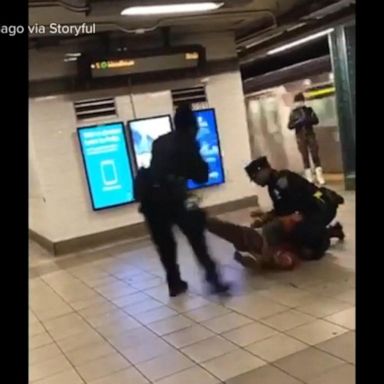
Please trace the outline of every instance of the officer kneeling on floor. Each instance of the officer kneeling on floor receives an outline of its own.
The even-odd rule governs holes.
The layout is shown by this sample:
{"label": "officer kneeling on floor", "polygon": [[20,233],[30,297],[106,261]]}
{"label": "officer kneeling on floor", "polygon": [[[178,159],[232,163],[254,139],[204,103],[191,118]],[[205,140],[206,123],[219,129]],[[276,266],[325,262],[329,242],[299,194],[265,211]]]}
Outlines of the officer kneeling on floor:
{"label": "officer kneeling on floor", "polygon": [[169,295],[173,297],[185,292],[188,288],[188,283],[182,280],[177,260],[176,242],[172,230],[173,225],[177,225],[181,230],[188,240],[200,265],[204,269],[206,280],[210,285],[212,293],[221,294],[229,291],[229,285],[222,282],[215,263],[209,254],[205,237],[206,216],[204,211],[198,207],[193,197],[188,192],[186,182],[190,179],[197,183],[202,184],[207,182],[209,170],[206,162],[202,159],[196,138],[198,127],[195,115],[189,105],[185,104],[178,107],[174,117],[175,131],[159,137],[153,144],[151,164],[148,169],[140,169],[135,181],[135,192],[136,198],[140,203],[140,212],[144,215],[146,223],[166,273],[166,277],[169,289]]}
{"label": "officer kneeling on floor", "polygon": [[344,233],[340,223],[330,225],[336,216],[338,206],[344,203],[344,199],[334,191],[324,187],[318,187],[301,176],[288,170],[278,171],[272,168],[266,157],[262,157],[251,162],[245,169],[250,179],[261,187],[267,187],[273,206],[273,210],[267,213],[259,212],[254,213],[254,222],[253,227],[266,229],[270,226],[281,225],[281,223],[272,220],[276,217],[284,217],[294,214],[299,218],[290,232],[290,241],[303,249],[302,258],[309,260],[313,260],[321,258],[329,247],[331,238],[344,239]]}

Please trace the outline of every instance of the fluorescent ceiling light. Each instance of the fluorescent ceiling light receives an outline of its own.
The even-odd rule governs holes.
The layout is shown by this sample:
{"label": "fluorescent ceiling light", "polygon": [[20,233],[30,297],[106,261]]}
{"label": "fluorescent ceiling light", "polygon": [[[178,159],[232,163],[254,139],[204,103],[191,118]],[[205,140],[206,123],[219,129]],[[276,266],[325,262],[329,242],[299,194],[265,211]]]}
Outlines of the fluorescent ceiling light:
{"label": "fluorescent ceiling light", "polygon": [[73,52],[75,53],[68,52],[70,53],[65,53],[65,56],[70,57],[80,57],[82,54],[78,52]]}
{"label": "fluorescent ceiling light", "polygon": [[287,44],[271,50],[267,52],[268,55],[272,55],[292,48],[306,43],[307,42],[314,40],[329,34],[335,30],[332,28],[330,28],[306,37]]}
{"label": "fluorescent ceiling light", "polygon": [[306,25],[306,24],[307,23],[303,22],[298,24],[291,26],[293,27],[291,27],[286,30],[290,32],[296,29],[300,28]]}
{"label": "fluorescent ceiling light", "polygon": [[70,62],[77,61],[77,57],[66,57],[65,59],[64,57],[64,62]]}
{"label": "fluorescent ceiling light", "polygon": [[200,3],[195,3],[173,4],[138,6],[131,7],[124,9],[121,13],[121,15],[128,16],[140,16],[157,15],[168,14],[189,13],[211,11],[215,10],[223,6],[223,3],[213,2],[204,2]]}

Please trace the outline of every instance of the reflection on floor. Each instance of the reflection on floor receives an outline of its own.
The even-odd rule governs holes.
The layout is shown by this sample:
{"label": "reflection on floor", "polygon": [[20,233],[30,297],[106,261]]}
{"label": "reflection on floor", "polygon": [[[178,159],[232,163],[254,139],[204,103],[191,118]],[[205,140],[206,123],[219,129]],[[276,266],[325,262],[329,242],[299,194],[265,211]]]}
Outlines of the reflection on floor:
{"label": "reflection on floor", "polygon": [[[355,239],[354,225],[355,199],[353,194],[346,194],[347,203],[341,210],[340,217],[345,226],[347,237],[345,244],[336,244],[323,261],[304,264],[294,272],[251,275],[232,261],[232,248],[217,238],[209,237],[211,248],[227,279],[236,283],[234,296],[224,302],[205,295],[200,273],[184,240],[180,240],[179,253],[184,278],[188,280],[192,288],[189,294],[175,299],[168,299],[161,267],[152,246],[147,242],[129,246],[122,244],[112,247],[53,260],[35,245],[31,244],[30,269],[30,382],[36,384],[142,384],[146,383],[169,384],[213,384],[217,383],[238,384],[353,384],[355,380]],[[225,216],[230,220],[247,221],[247,211],[240,211]]]}

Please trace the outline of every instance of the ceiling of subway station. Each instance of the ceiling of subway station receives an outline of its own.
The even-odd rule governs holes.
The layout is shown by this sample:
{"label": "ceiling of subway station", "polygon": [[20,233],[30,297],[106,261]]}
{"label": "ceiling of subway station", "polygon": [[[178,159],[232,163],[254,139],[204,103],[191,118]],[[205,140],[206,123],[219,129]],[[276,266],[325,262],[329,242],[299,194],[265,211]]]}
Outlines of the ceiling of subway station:
{"label": "ceiling of subway station", "polygon": [[[179,0],[140,0],[29,0],[29,25],[48,25],[52,23],[67,25],[78,25],[84,23],[88,25],[95,23],[97,34],[117,34],[135,36],[151,36],[167,28],[170,32],[185,34],[208,31],[212,32],[229,31],[235,32],[240,45],[246,44],[265,33],[271,33],[279,28],[295,28],[318,20],[319,10],[327,9],[331,12],[354,1],[346,0],[219,0],[223,5],[218,10],[210,12],[186,14],[153,16],[124,16],[120,14],[123,9],[131,6],[147,4],[155,5],[159,4],[184,3]],[[30,36],[32,41],[41,40],[52,36],[31,31]],[[205,0],[190,0],[190,2],[201,2]],[[55,37],[60,40],[60,35]]]}
{"label": "ceiling of subway station", "polygon": [[[141,16],[121,16],[121,11],[125,8],[139,4],[164,4],[209,1],[207,0],[190,0],[182,2],[178,0],[29,0],[29,25],[48,25],[52,23],[64,25],[79,25],[83,23],[96,25],[96,35],[77,36],[43,33],[30,33],[30,48],[39,51],[38,57],[51,46],[55,51],[50,50],[50,61],[63,62],[63,50],[68,52],[70,46],[74,52],[82,52],[97,49],[104,46],[108,49],[118,49],[120,44],[133,49],[143,49],[163,46],[167,39],[169,44],[176,44],[187,36],[191,36],[208,32],[230,32],[235,34],[238,54],[243,73],[249,72],[249,76],[255,75],[254,68],[270,68],[271,64],[265,53],[268,48],[323,28],[327,28],[340,18],[347,16],[354,12],[355,0],[217,0],[224,4],[216,11],[183,15]],[[308,55],[315,57],[323,55],[324,49],[319,49],[319,54]],[[277,55],[274,59],[278,61],[279,67],[281,59]],[[36,58],[34,53],[29,59]],[[293,51],[296,57],[301,56]],[[313,49],[317,49],[317,45],[313,45]],[[324,46],[319,42],[319,48]]]}
{"label": "ceiling of subway station", "polygon": [[[285,14],[294,8],[304,6],[309,3],[316,4],[320,1],[298,0],[220,0],[223,6],[216,11],[203,13],[193,13],[188,15],[134,16],[123,16],[119,13],[125,8],[139,4],[170,4],[173,0],[161,1],[151,1],[103,0],[66,0],[62,1],[40,0],[29,0],[29,14],[30,24],[42,24],[59,23],[63,24],[80,23],[96,23],[99,31],[112,31],[117,30],[134,32],[146,31],[150,32],[162,27],[171,27],[183,32],[200,31],[204,29],[213,30],[234,30],[238,31],[246,29],[256,24],[262,25],[275,22],[275,18]],[[200,0],[193,0],[195,2],[203,2]]]}

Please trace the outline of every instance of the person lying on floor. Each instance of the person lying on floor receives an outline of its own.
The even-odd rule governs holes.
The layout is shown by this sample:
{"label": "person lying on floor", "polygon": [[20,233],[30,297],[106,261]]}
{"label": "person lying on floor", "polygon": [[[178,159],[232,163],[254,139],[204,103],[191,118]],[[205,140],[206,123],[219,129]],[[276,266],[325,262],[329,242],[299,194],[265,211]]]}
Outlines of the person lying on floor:
{"label": "person lying on floor", "polygon": [[285,232],[289,233],[290,228],[298,218],[293,216],[289,218],[275,220],[276,223],[268,224],[263,228],[262,235],[255,229],[245,226],[239,225],[213,217],[207,217],[206,227],[209,232],[232,244],[235,248],[234,259],[245,267],[253,269],[270,269],[289,270],[295,268],[299,260],[298,249],[285,241]]}
{"label": "person lying on floor", "polygon": [[216,218],[212,217],[207,218],[207,230],[211,233],[231,243],[235,247],[234,259],[246,268],[257,269],[292,270],[304,260],[315,260],[321,258],[325,251],[324,250],[323,242],[313,237],[306,245],[296,244],[290,237],[295,227],[302,219],[300,215],[296,213],[288,216],[275,218],[264,225],[260,233],[254,228],[236,224]]}
{"label": "person lying on floor", "polygon": [[324,252],[323,243],[314,238],[312,240],[311,246],[298,244],[291,240],[291,236],[295,228],[303,219],[300,214],[295,213],[283,217],[279,217],[271,220],[262,227],[261,234],[257,230],[253,228],[228,222],[214,217],[208,217],[206,227],[209,232],[231,243],[235,247],[234,259],[246,268],[259,269],[292,270],[300,264],[300,260],[309,260],[318,259]]}
{"label": "person lying on floor", "polygon": [[[270,268],[284,270],[292,269],[299,264],[299,260],[316,260],[321,258],[329,248],[332,237],[342,241],[345,236],[341,224],[330,225],[331,221],[335,218],[338,206],[344,202],[343,198],[335,192],[325,188],[318,188],[300,176],[290,171],[275,171],[269,164],[267,158],[263,157],[254,161],[246,167],[246,172],[255,183],[262,186],[268,186],[271,198],[274,204],[274,211],[265,213],[260,209],[252,213],[253,221],[251,227],[238,225],[215,218],[207,218],[207,230],[221,238],[233,244],[235,249],[235,259],[245,267],[258,268]],[[257,232],[256,228],[262,228],[261,234]]]}

